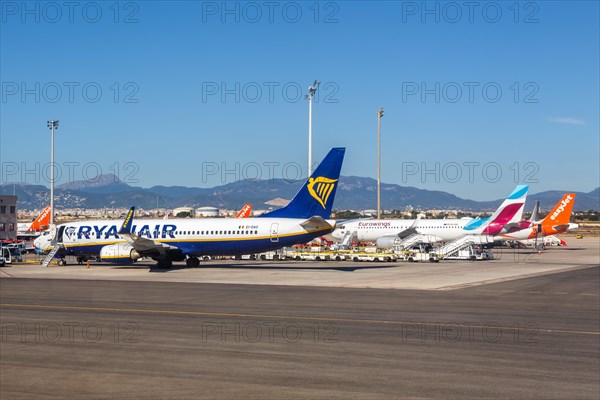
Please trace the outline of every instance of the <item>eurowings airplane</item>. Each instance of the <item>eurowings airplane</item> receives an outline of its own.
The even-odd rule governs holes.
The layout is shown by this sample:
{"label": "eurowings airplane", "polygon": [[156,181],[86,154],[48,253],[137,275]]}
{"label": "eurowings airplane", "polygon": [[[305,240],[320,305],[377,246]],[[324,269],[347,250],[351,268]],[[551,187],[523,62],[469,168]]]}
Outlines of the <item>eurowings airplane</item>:
{"label": "eurowings airplane", "polygon": [[534,239],[557,234],[565,232],[569,230],[578,228],[580,226],[575,223],[570,223],[570,218],[576,195],[575,193],[567,193],[561,199],[544,219],[528,224],[531,225],[523,229],[514,229],[510,230],[506,233],[501,234],[498,238],[504,240],[521,240]]}
{"label": "eurowings airplane", "polygon": [[520,226],[525,201],[528,190],[528,185],[521,185],[516,187],[508,197],[490,217],[482,219],[478,218],[452,219],[401,219],[379,220],[357,220],[344,223],[333,231],[332,236],[341,241],[345,235],[354,233],[358,241],[367,242],[377,242],[378,247],[391,247],[397,239],[402,239],[413,234],[427,235],[431,242],[456,240],[467,235],[486,235],[495,236],[514,226]]}
{"label": "eurowings airplane", "polygon": [[333,148],[288,205],[255,218],[181,219],[152,219],[133,222],[134,208],[132,208],[123,222],[102,220],[67,223],[56,227],[55,235],[49,234],[39,237],[35,242],[36,248],[49,250],[54,242],[61,244],[63,255],[99,255],[103,261],[121,262],[132,262],[142,257],[151,257],[163,268],[171,267],[173,261],[185,261],[189,267],[199,266],[199,257],[210,255],[238,255],[258,253],[306,242],[330,232],[335,228],[335,222],[330,217],[345,152],[345,148]]}
{"label": "eurowings airplane", "polygon": [[39,215],[33,222],[29,223],[17,223],[17,236],[34,236],[39,235],[39,232],[48,228],[50,221],[50,214],[51,206],[46,206]]}

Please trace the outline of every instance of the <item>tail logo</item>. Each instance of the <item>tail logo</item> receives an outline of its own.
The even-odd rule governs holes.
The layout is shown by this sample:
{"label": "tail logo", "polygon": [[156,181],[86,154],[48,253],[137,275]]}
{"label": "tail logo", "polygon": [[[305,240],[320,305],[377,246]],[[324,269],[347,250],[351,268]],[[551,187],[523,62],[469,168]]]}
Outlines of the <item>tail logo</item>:
{"label": "tail logo", "polygon": [[130,209],[123,223],[121,230],[122,231],[128,228],[128,226],[132,217],[133,217],[134,211],[133,209]]}
{"label": "tail logo", "polygon": [[333,179],[322,177],[312,178],[311,176],[308,183],[307,188],[311,196],[315,199],[321,204],[323,208],[326,208],[326,204],[330,195],[335,187],[335,182],[337,182],[337,179]]}
{"label": "tail logo", "polygon": [[550,218],[551,220],[555,220],[558,216],[559,214],[563,212],[565,208],[570,202],[573,198],[571,195],[569,195],[563,200],[562,200],[560,204],[556,210],[551,216]]}

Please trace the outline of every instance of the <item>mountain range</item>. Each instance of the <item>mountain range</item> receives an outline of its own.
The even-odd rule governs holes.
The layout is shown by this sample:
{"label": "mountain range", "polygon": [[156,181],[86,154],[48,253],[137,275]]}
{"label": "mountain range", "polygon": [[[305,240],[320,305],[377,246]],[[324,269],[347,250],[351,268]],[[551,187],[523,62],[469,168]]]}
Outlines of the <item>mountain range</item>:
{"label": "mountain range", "polygon": [[[275,199],[291,199],[305,181],[301,180],[293,181],[278,179],[259,181],[239,181],[211,188],[199,188],[179,186],[154,186],[150,188],[135,187],[122,182],[114,175],[103,175],[91,181],[76,181],[58,185],[55,190],[55,203],[58,208],[126,208],[133,205],[144,209],[211,206],[223,209],[239,209],[246,203],[252,203],[255,209],[266,209],[270,207],[267,203]],[[435,191],[382,183],[382,208],[387,209],[403,209],[410,207],[417,209],[458,209],[468,211],[489,211],[494,209],[504,200],[478,201],[464,199],[443,191]],[[376,205],[376,191],[377,183],[375,179],[355,176],[341,176],[333,209],[344,210],[355,210],[374,209]],[[39,209],[49,203],[49,189],[42,185],[12,183],[0,186],[0,193],[18,195],[18,209]],[[577,196],[574,209],[579,211],[600,210],[600,187],[588,192],[576,192]],[[534,201],[539,200],[543,210],[552,207],[566,192],[553,190],[528,195],[526,209],[531,209]]]}

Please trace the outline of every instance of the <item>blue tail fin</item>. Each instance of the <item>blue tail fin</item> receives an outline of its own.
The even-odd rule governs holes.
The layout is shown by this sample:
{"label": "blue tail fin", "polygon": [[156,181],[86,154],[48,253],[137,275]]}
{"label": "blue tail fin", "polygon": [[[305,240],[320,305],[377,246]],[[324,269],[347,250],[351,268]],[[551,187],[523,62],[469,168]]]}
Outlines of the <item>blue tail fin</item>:
{"label": "blue tail fin", "polygon": [[286,207],[261,215],[261,217],[290,218],[309,218],[314,216],[318,216],[329,220],[339,179],[342,164],[345,152],[345,148],[333,148],[319,165],[305,184]]}

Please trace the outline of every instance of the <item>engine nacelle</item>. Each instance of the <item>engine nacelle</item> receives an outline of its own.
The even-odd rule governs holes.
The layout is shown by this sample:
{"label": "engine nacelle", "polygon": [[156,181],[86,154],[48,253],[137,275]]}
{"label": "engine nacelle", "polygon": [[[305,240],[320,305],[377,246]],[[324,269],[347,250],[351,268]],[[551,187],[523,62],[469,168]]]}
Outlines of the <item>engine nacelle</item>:
{"label": "engine nacelle", "polygon": [[394,235],[395,236],[383,236],[377,239],[376,243],[377,247],[382,248],[390,248],[399,243],[401,240],[398,236]]}
{"label": "engine nacelle", "polygon": [[100,253],[100,257],[101,261],[105,262],[122,263],[129,263],[137,261],[141,257],[137,251],[128,243],[116,243],[118,244],[109,245],[102,247]]}

